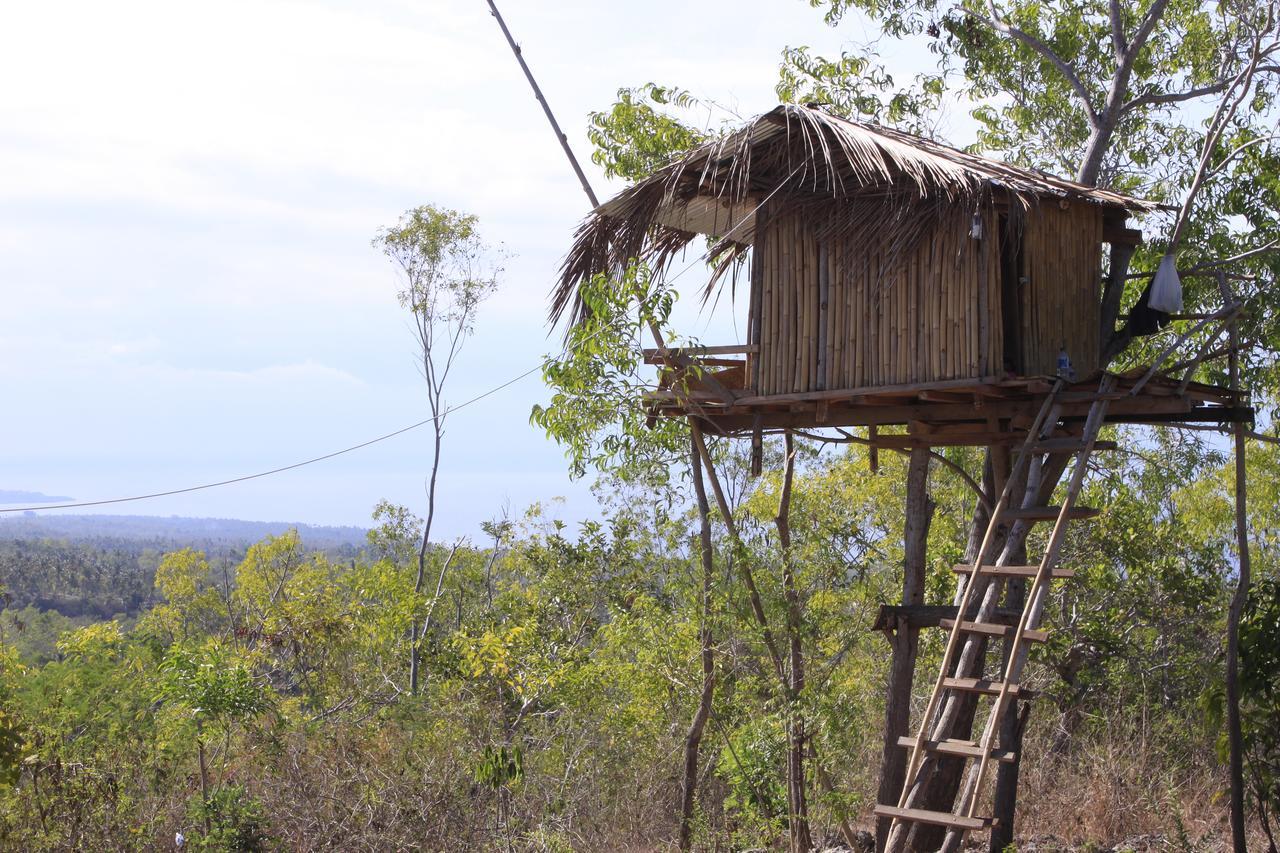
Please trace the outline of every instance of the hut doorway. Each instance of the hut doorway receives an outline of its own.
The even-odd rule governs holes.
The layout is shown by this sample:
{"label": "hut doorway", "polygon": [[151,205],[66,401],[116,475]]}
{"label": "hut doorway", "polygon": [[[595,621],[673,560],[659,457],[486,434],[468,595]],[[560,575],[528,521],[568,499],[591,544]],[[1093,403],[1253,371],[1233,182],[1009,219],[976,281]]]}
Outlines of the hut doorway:
{"label": "hut doorway", "polygon": [[1007,214],[999,216],[1000,296],[1000,312],[1002,327],[1003,355],[1003,368],[1005,372],[1021,375],[1025,372],[1022,339],[1022,331],[1024,327],[1024,308],[1022,296],[1024,278],[1024,261],[1022,230],[1011,223]]}

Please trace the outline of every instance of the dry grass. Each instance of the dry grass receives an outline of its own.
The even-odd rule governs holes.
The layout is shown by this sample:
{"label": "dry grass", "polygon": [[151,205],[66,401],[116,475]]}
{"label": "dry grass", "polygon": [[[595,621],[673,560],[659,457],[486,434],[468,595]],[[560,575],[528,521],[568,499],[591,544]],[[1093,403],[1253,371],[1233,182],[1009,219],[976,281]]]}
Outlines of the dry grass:
{"label": "dry grass", "polygon": [[1057,838],[1065,849],[1124,849],[1127,844],[1135,849],[1220,850],[1227,830],[1227,804],[1223,794],[1226,782],[1224,770],[1215,764],[1210,743],[1182,741],[1180,751],[1171,751],[1169,743],[1158,746],[1129,725],[1100,726],[1086,739],[1078,740],[1068,755],[1048,756],[1049,732],[1037,732],[1028,738],[1025,751],[1031,757],[1023,768],[1019,794],[1019,839],[1040,839],[1039,850],[1053,849],[1045,837]]}

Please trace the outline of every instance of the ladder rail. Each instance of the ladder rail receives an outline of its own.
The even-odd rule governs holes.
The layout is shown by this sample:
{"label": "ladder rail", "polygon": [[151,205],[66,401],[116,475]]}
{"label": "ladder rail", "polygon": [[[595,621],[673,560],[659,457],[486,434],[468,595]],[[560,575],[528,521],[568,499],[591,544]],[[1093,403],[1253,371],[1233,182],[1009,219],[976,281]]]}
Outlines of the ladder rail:
{"label": "ladder rail", "polygon": [[[1064,386],[1063,380],[1058,379],[1041,407],[1020,448],[1018,457],[1012,466],[999,499],[992,509],[987,527],[976,553],[974,569],[966,583],[958,604],[958,614],[962,619],[969,606],[974,589],[978,586],[981,566],[1014,492],[1015,485],[1021,470],[1035,456],[1031,451],[1047,423],[1056,422],[1056,417],[1050,418],[1050,413],[1061,410],[1056,398]],[[948,667],[963,631],[956,625],[950,632],[937,679],[921,720],[910,756],[898,805],[899,810],[906,807],[914,777],[920,768],[932,718],[942,695],[947,689],[944,684]],[[901,822],[901,818],[893,817],[890,830]]]}
{"label": "ladder rail", "polygon": [[1091,406],[1072,476],[1059,513],[1011,641],[999,693],[987,718],[980,744],[981,748],[971,785],[967,783],[960,806],[965,817],[973,817],[991,757],[995,735],[1010,696],[1010,686],[1020,678],[1028,650],[1024,634],[1032,627],[1032,619],[1038,621],[1073,506],[1081,491],[1093,449],[1105,418],[1108,402],[1104,395],[1114,386],[1114,378],[1106,376],[1099,387],[1100,398]]}

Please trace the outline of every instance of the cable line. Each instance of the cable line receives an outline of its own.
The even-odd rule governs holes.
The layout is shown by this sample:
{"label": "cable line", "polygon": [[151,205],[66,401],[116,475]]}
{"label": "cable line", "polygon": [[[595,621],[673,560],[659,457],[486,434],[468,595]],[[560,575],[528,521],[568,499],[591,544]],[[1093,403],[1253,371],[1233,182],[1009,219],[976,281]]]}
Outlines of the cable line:
{"label": "cable line", "polygon": [[[429,424],[438,419],[433,416],[391,432],[345,448],[291,464],[256,473],[204,484],[158,492],[126,497],[59,504],[9,508],[0,508],[0,513],[10,513],[43,510],[99,506],[137,501],[194,492],[261,478],[299,468],[349,453],[389,439]],[[551,359],[547,360],[527,371],[456,406],[448,408],[437,417],[441,419],[453,412],[475,403],[510,386],[543,368]]]}
{"label": "cable line", "polygon": [[[569,352],[570,347],[566,345],[556,356],[543,359],[540,363],[518,375],[456,406],[448,407],[438,416],[433,416],[385,434],[345,448],[290,464],[255,473],[198,485],[138,495],[108,499],[5,508],[0,508],[0,514],[98,506],[126,503],[195,492],[258,479],[296,469],[340,456],[382,442],[426,425],[502,391],[545,367],[553,361]],[[751,219],[781,188],[784,181],[777,186],[726,232],[720,239],[725,240]],[[710,258],[710,248],[664,282],[669,285],[700,263]],[[579,347],[607,330],[603,328],[578,342]],[[656,293],[639,302],[638,308],[660,294]]]}

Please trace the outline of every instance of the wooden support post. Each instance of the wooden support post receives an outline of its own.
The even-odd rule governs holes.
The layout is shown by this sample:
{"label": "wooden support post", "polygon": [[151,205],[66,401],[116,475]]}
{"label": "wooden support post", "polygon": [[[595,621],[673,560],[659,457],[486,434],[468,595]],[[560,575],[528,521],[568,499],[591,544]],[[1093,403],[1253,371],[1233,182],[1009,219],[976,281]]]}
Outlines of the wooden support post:
{"label": "wooden support post", "polygon": [[750,456],[749,473],[751,477],[758,477],[762,474],[763,456],[763,417],[759,414],[754,415],[750,444]]}
{"label": "wooden support post", "polygon": [[[1022,735],[1031,710],[1031,704],[1023,702],[1020,710],[1013,702],[1000,722],[1000,744],[1002,749],[1014,751],[1014,761],[1001,764],[997,769],[996,786],[992,816],[996,821],[990,832],[990,850],[994,853],[1003,853],[1006,848],[1013,843],[1014,824],[1016,812],[1017,786],[1020,769]],[[1026,591],[1026,578],[1014,578],[1007,583],[1005,609],[1021,611],[1025,605]],[[1008,671],[1011,642],[1003,643],[1001,672]]]}

